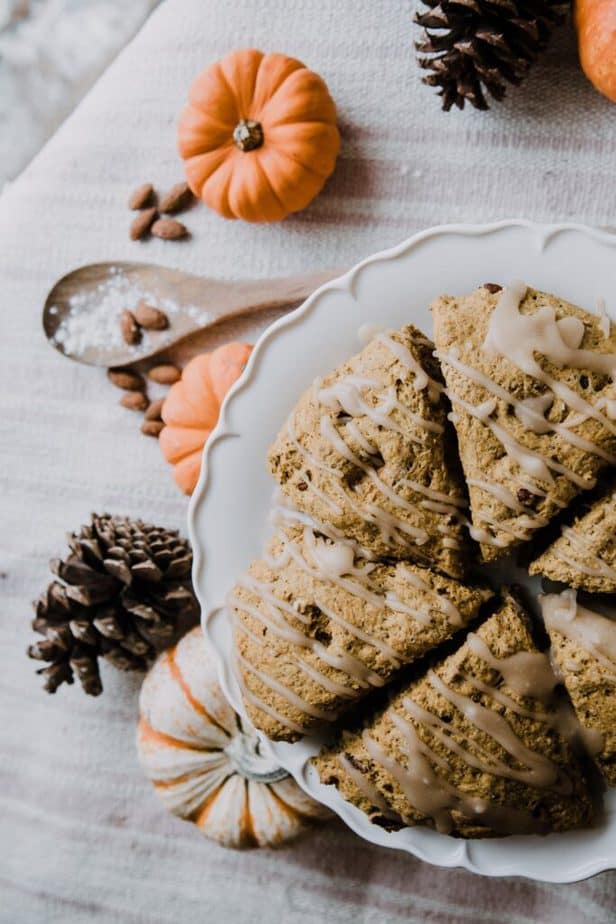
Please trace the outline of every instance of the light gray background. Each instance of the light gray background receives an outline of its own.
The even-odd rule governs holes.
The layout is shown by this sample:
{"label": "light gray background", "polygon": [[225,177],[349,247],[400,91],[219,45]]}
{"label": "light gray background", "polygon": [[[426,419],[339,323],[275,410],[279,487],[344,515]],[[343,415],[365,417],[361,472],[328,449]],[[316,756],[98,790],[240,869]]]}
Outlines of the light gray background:
{"label": "light gray background", "polygon": [[[136,764],[134,741],[138,678],[104,671],[105,694],[95,701],[66,686],[53,698],[44,695],[24,652],[29,640],[29,602],[48,581],[47,560],[64,549],[64,533],[87,519],[90,510],[128,513],[183,527],[187,509],[154,442],[140,436],[134,416],[117,406],[117,396],[100,371],[73,365],[50,350],[41,333],[40,310],[47,290],[59,275],[81,263],[111,259],[145,259],[226,277],[277,274],[348,264],[434,223],[520,217],[613,225],[615,212],[616,108],[595,94],[578,72],[571,35],[564,30],[524,88],[490,113],[442,113],[430,90],[420,85],[411,47],[410,4],[391,0],[166,0],[28,170],[0,199],[0,588],[0,921],[22,924],[93,921],[162,924],[205,920],[228,924],[425,922],[608,922],[615,903],[616,878],[610,873],[573,886],[532,885],[517,880],[485,881],[463,872],[435,870],[410,858],[370,848],[336,825],[283,852],[229,853],[203,840],[191,827],[164,814]],[[200,207],[188,216],[194,239],[184,245],[128,242],[125,200],[130,187],[148,178],[164,188],[182,175],[175,151],[175,122],[191,78],[200,68],[231,49],[250,45],[297,55],[325,76],[338,105],[344,144],[336,174],[316,202],[300,216],[269,228],[227,223]]]}

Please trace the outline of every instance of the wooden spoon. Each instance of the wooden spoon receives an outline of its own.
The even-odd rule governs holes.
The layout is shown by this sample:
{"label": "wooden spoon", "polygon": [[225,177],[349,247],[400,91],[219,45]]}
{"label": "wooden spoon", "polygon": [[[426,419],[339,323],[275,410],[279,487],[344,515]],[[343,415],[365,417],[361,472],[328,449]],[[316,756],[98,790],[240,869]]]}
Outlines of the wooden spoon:
{"label": "wooden spoon", "polygon": [[[233,282],[193,275],[181,271],[144,263],[120,262],[85,265],[67,274],[56,283],[47,296],[43,312],[43,325],[47,338],[56,349],[71,359],[88,364],[106,367],[125,366],[165,353],[172,353],[180,341],[207,330],[225,320],[267,312],[277,308],[297,306],[317,288],[341,273],[334,270],[303,274],[291,277]],[[90,311],[103,296],[96,290],[120,274],[124,277],[134,296],[135,287],[144,292],[144,301],[164,310],[169,318],[169,327],[164,331],[145,331],[142,343],[132,346],[126,344],[118,334],[113,320],[113,334],[108,343],[97,342],[93,331],[90,344],[87,337],[73,338],[73,342],[62,342],[62,327],[69,315]]]}

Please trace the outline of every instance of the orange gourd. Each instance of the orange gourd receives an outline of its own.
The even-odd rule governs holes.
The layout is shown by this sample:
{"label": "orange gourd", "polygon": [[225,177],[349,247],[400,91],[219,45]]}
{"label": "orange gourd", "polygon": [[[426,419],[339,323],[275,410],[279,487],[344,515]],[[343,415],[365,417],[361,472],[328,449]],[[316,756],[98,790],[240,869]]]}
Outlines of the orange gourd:
{"label": "orange gourd", "polygon": [[184,160],[187,180],[193,192],[210,207],[226,218],[258,222],[276,221],[304,208],[320,191],[334,168],[340,144],[334,103],[322,78],[297,60],[281,54],[265,54],[257,49],[235,51],[200,73],[190,88],[189,101],[180,118],[178,138],[179,152]]}
{"label": "orange gourd", "polygon": [[162,418],[165,425],[160,434],[159,441],[164,457],[174,466],[174,476],[179,487],[187,494],[191,494],[199,477],[203,446],[217,423],[221,405],[227,392],[242,373],[252,350],[250,345],[239,343],[229,343],[211,352],[196,356],[184,368],[181,379],[172,386],[162,408]]}
{"label": "orange gourd", "polygon": [[580,60],[584,72],[596,89],[610,99],[616,102],[616,0],[575,0],[575,20],[578,36],[578,45]]}

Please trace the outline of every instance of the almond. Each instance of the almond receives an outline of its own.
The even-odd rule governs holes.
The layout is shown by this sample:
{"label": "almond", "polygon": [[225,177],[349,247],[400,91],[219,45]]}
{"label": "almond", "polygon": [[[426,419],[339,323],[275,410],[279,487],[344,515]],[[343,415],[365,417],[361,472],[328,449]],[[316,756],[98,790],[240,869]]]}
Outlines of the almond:
{"label": "almond", "polygon": [[169,385],[173,384],[179,380],[181,376],[181,372],[179,368],[171,364],[163,364],[152,367],[147,373],[147,377],[152,381],[160,384]]}
{"label": "almond", "polygon": [[156,237],[166,240],[178,240],[188,236],[188,230],[184,224],[174,219],[162,218],[158,218],[151,227],[151,233]]}
{"label": "almond", "polygon": [[160,202],[159,209],[162,213],[176,213],[185,209],[192,202],[193,194],[187,182],[180,182],[172,187],[162,198]]}
{"label": "almond", "polygon": [[140,212],[134,219],[130,227],[130,236],[131,240],[138,240],[144,237],[158,217],[158,212],[156,208],[149,208]]}
{"label": "almond", "polygon": [[167,315],[161,310],[141,301],[133,313],[140,326],[148,330],[165,330],[169,325],[169,320]]}
{"label": "almond", "polygon": [[141,338],[141,330],[134,315],[130,310],[126,309],[122,311],[120,319],[120,326],[123,339],[129,345],[134,345],[140,342]]}
{"label": "almond", "polygon": [[120,404],[124,407],[131,410],[142,411],[148,407],[148,400],[145,394],[139,391],[127,392],[120,400]]}
{"label": "almond", "polygon": [[109,381],[117,387],[129,391],[142,391],[146,388],[143,378],[140,374],[130,370],[116,369],[108,369],[107,374]]}
{"label": "almond", "polygon": [[144,208],[151,202],[154,191],[154,186],[150,183],[145,183],[136,188],[129,197],[128,205],[131,210],[136,210]]}
{"label": "almond", "polygon": [[164,423],[162,421],[150,420],[145,420],[141,427],[141,432],[145,435],[155,437],[157,438],[164,427]]}
{"label": "almond", "polygon": [[158,421],[162,419],[162,408],[165,400],[161,398],[153,401],[149,404],[145,412],[145,419],[149,421],[152,420]]}

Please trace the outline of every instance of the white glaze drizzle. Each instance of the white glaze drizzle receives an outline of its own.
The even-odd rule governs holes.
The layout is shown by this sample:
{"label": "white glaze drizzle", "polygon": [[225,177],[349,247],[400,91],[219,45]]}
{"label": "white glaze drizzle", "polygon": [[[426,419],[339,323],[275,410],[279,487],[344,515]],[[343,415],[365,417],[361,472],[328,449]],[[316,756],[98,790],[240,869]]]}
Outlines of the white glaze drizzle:
{"label": "white glaze drizzle", "polygon": [[437,403],[444,386],[429,376],[405,345],[394,339],[395,331],[388,331],[377,335],[376,339],[383,343],[406,368],[414,373],[413,386],[416,391],[426,390],[431,403]]}
{"label": "white glaze drizzle", "polygon": [[[356,695],[355,691],[351,688],[342,684],[323,673],[305,661],[295,653],[293,658],[287,657],[280,659],[281,662],[292,664],[299,667],[305,674],[329,692],[344,699],[354,699]],[[234,625],[236,630],[247,636],[255,644],[260,647],[264,647],[265,643],[264,638],[257,635],[240,619],[234,619]]]}
{"label": "white glaze drizzle", "polygon": [[575,590],[566,590],[562,594],[540,595],[542,614],[547,628],[574,642],[601,664],[609,672],[616,675],[616,622],[578,605]]}
{"label": "white glaze drizzle", "polygon": [[384,817],[394,820],[399,820],[399,816],[393,813],[385,800],[375,787],[352,763],[344,753],[336,754],[336,760],[339,765],[346,773],[365,798],[373,805],[380,810]]}
{"label": "white glaze drizzle", "polygon": [[[616,581],[616,568],[597,555],[592,549],[587,541],[572,527],[563,526],[561,530],[563,539],[553,545],[550,551],[554,557],[580,573],[590,576],[598,577]],[[569,555],[566,550],[566,542],[574,554]],[[588,559],[585,563],[581,557]]]}
{"label": "white glaze drizzle", "polygon": [[334,721],[338,716],[338,712],[334,710],[325,710],[307,702],[288,687],[262,671],[238,652],[237,654],[238,662],[243,666],[245,670],[252,674],[265,686],[269,688],[301,713],[310,717],[323,721]]}

